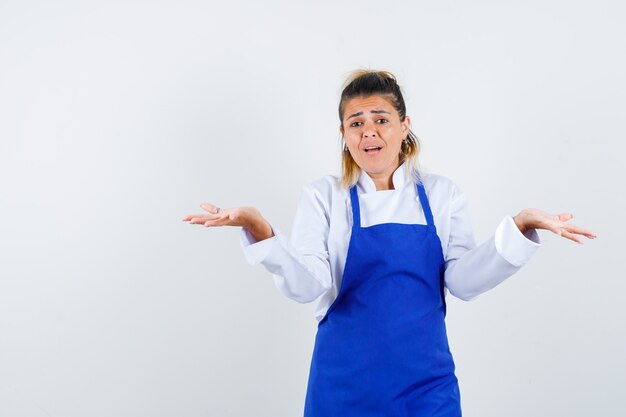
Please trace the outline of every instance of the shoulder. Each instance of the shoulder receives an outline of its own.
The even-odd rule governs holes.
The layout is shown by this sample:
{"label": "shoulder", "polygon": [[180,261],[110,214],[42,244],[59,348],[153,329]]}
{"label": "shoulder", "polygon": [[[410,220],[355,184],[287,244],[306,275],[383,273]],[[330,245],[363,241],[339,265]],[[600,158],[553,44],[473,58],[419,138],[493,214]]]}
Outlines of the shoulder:
{"label": "shoulder", "polygon": [[337,193],[341,191],[340,180],[338,176],[334,175],[325,175],[309,183],[302,186],[302,192],[311,193],[316,194],[327,199],[332,198],[332,195]]}
{"label": "shoulder", "polygon": [[341,187],[339,175],[326,175],[302,186],[300,193],[300,201],[308,201],[316,205],[323,207],[325,211],[329,212],[332,206],[332,202],[339,196],[347,192]]}
{"label": "shoulder", "polygon": [[306,188],[325,194],[336,192],[341,188],[340,184],[340,180],[339,176],[335,175],[325,175],[305,185],[304,188]]}
{"label": "shoulder", "polygon": [[422,170],[418,174],[426,192],[429,195],[436,195],[441,198],[445,199],[454,200],[464,195],[459,186],[450,178],[442,175]]}

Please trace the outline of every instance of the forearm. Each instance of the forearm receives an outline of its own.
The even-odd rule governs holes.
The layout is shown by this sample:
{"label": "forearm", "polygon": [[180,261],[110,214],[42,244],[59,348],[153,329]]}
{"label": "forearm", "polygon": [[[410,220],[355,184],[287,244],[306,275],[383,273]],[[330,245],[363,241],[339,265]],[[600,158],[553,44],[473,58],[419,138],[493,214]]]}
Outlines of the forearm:
{"label": "forearm", "polygon": [[536,230],[530,229],[523,235],[512,217],[506,216],[498,226],[494,235],[481,245],[461,253],[448,260],[445,276],[446,285],[453,295],[464,300],[469,300],[493,288],[518,271],[532,256],[541,245]]}
{"label": "forearm", "polygon": [[313,301],[331,287],[332,281],[327,253],[308,250],[301,251],[294,247],[278,229],[273,229],[276,236],[256,243],[251,234],[244,227],[240,236],[241,245],[247,260],[251,265],[261,264],[273,275],[275,283],[280,292],[292,299],[302,303]]}
{"label": "forearm", "polygon": [[480,245],[465,253],[461,258],[451,261],[445,272],[445,280],[446,286],[452,295],[460,299],[467,301],[471,300],[481,294],[495,287],[519,270],[520,267],[513,265],[502,257],[498,252],[495,246],[495,242],[493,237]]}
{"label": "forearm", "polygon": [[243,227],[244,227],[257,242],[273,237],[274,235],[272,228],[268,221],[263,218],[260,214],[256,214],[251,216],[246,221]]}

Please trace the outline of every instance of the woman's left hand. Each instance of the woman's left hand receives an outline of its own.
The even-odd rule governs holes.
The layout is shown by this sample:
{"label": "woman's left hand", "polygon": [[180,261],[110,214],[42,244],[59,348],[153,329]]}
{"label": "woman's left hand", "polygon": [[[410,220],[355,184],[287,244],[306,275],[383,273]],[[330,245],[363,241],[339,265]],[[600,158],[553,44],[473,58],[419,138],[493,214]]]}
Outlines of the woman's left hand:
{"label": "woman's left hand", "polygon": [[542,229],[549,230],[559,235],[581,244],[583,243],[582,239],[575,235],[581,235],[593,239],[597,237],[595,233],[565,222],[573,218],[573,214],[569,213],[565,213],[554,215],[549,214],[538,209],[530,208],[523,210],[513,218],[519,230],[523,233],[530,229]]}

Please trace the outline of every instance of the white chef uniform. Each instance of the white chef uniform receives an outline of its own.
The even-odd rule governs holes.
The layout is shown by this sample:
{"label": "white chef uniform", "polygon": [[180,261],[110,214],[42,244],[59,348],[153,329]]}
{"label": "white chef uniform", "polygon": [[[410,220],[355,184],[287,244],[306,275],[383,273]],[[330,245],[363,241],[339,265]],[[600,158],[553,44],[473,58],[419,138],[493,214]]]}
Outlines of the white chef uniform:
{"label": "white chef uniform", "polygon": [[[352,227],[350,195],[339,183],[339,177],[328,175],[302,188],[290,240],[277,228],[272,226],[275,236],[258,242],[243,227],[240,241],[246,258],[251,265],[261,264],[272,274],[276,286],[285,296],[302,303],[311,302],[321,296],[315,315],[317,322],[321,320],[339,292]],[[441,242],[445,261],[445,286],[452,295],[464,300],[470,300],[496,286],[521,268],[541,245],[536,229],[530,229],[524,235],[519,231],[511,216],[505,216],[497,227],[495,233],[481,245],[476,245],[471,225],[468,201],[458,186],[444,176],[420,171],[423,184],[430,203],[438,236]],[[384,223],[426,224],[425,216],[420,204],[415,185],[405,172],[405,168],[402,164],[394,173],[392,178],[394,189],[377,191],[374,183],[367,173],[361,172],[357,185],[361,210],[361,223],[363,227]]]}

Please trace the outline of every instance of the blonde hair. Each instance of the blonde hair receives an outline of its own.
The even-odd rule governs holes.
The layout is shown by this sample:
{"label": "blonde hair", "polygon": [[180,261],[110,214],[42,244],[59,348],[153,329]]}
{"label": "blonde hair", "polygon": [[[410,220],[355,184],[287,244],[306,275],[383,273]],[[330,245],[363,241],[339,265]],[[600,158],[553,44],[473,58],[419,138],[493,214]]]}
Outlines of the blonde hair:
{"label": "blonde hair", "polygon": [[[360,97],[379,96],[389,101],[397,111],[401,121],[405,121],[406,113],[406,108],[401,89],[394,75],[390,72],[365,69],[352,71],[345,81],[339,105],[339,115],[341,126],[343,126],[343,116],[345,103],[353,98]],[[402,143],[400,154],[400,162],[405,164],[404,168],[407,177],[415,183],[421,182],[418,167],[418,157],[421,147],[418,137],[409,128],[409,133]],[[342,137],[342,170],[341,185],[347,189],[356,184],[361,173],[361,169],[352,157]]]}

